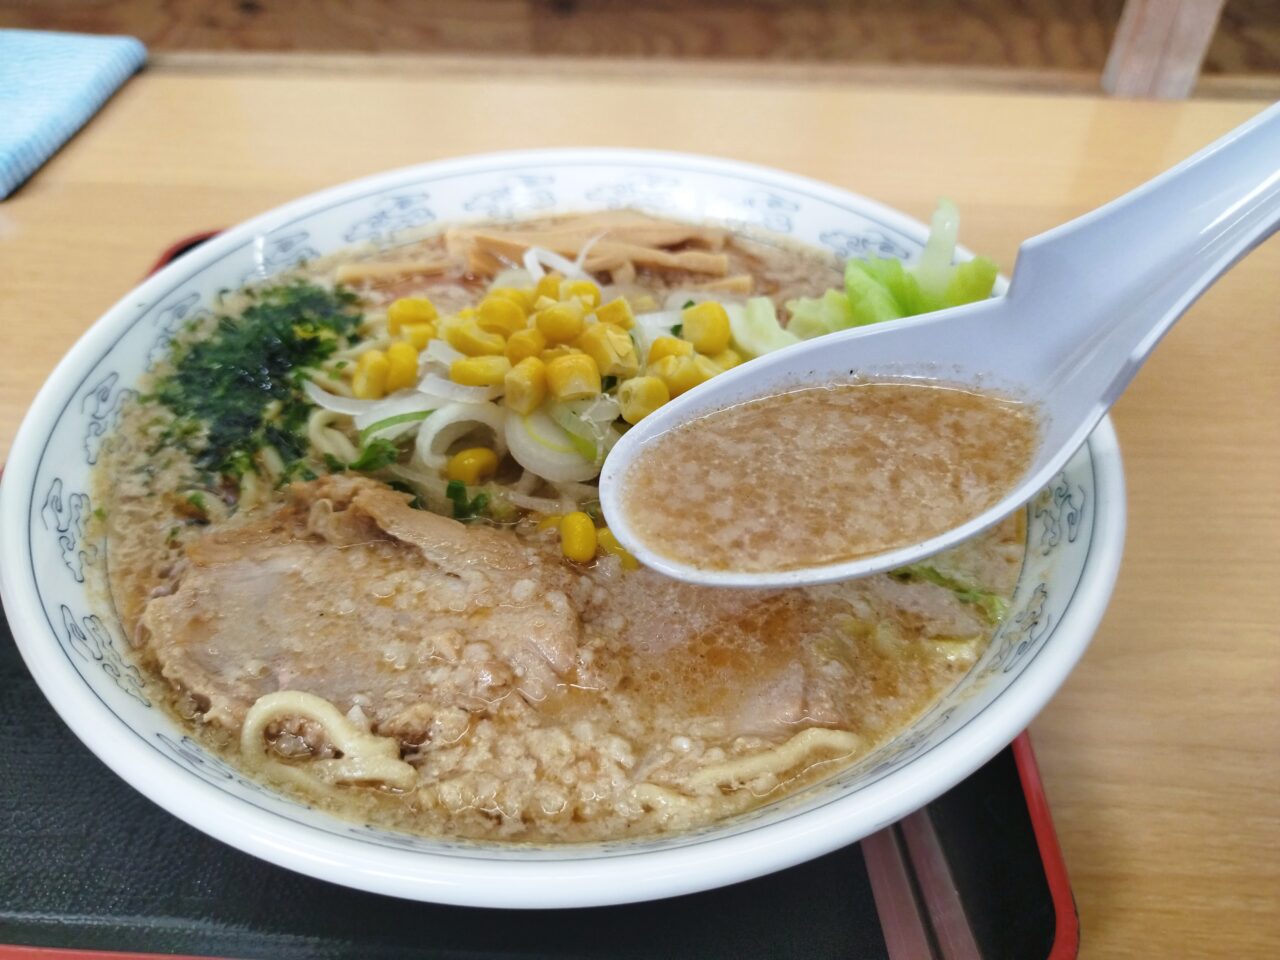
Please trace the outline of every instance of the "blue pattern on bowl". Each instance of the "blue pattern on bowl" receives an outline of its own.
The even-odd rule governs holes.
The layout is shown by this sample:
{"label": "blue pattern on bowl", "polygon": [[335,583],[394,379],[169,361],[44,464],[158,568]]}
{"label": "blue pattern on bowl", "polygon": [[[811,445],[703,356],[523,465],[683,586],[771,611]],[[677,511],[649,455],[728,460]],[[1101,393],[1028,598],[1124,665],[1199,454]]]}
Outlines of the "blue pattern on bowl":
{"label": "blue pattern on bowl", "polygon": [[595,153],[587,160],[491,157],[465,170],[420,169],[297,214],[285,209],[259,234],[214,258],[182,259],[164,273],[160,294],[130,306],[130,314],[78,384],[70,389],[38,462],[29,494],[30,574],[47,620],[49,634],[123,735],[139,738],[190,778],[271,814],[350,841],[438,855],[529,860],[616,856],[696,845],[714,838],[750,832],[862,792],[943,745],[994,704],[1052,641],[1089,562],[1094,529],[1097,477],[1088,445],[1028,509],[1027,557],[1009,616],[964,690],[946,697],[908,731],[847,770],[786,800],[679,836],[618,841],[565,848],[516,848],[415,837],[337,819],[256,784],[198,745],[153,703],[160,695],[121,653],[127,645],[116,624],[85,591],[85,567],[106,562],[83,532],[90,511],[89,476],[103,440],[145,368],[164,353],[176,329],[207,312],[220,291],[354,243],[394,244],[405,231],[476,218],[502,219],[587,209],[633,207],[687,218],[723,221],[760,236],[782,235],[847,256],[888,256],[911,260],[922,250],[924,227],[847,194],[776,182],[745,168],[707,170],[703,165],[659,156],[642,163]]}

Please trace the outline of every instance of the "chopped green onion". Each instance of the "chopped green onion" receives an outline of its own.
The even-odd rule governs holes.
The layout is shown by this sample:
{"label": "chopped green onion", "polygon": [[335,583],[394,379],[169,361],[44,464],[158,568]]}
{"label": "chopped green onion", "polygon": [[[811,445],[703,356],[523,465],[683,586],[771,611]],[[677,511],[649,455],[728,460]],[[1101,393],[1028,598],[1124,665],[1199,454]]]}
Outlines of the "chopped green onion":
{"label": "chopped green onion", "polygon": [[387,428],[401,424],[425,420],[434,410],[411,412],[392,416],[376,422],[370,425],[360,432],[359,437],[362,444],[366,442],[374,435]]}
{"label": "chopped green onion", "polygon": [[361,450],[359,457],[348,465],[350,470],[365,472],[374,472],[396,461],[399,455],[399,451],[395,444],[388,440],[379,438],[372,441]]}
{"label": "chopped green onion", "polygon": [[423,510],[427,509],[425,504],[420,495],[410,486],[406,483],[402,481],[392,479],[387,481],[388,486],[398,491],[413,496],[408,504],[411,508]]}
{"label": "chopped green onion", "polygon": [[985,618],[992,624],[1001,623],[1008,611],[1008,602],[997,594],[983,590],[978,586],[948,575],[933,566],[925,564],[914,564],[888,572],[891,577],[904,581],[925,581],[949,590],[963,603],[974,605],[980,610]]}
{"label": "chopped green onion", "polygon": [[481,492],[473,498],[468,499],[466,484],[458,480],[448,482],[446,489],[446,496],[453,504],[453,514],[454,518],[464,522],[476,519],[482,514],[489,502],[489,493]]}
{"label": "chopped green onion", "polygon": [[600,454],[600,446],[598,432],[594,425],[586,421],[563,404],[557,402],[549,405],[548,412],[551,418],[565,433],[570,445],[579,456],[590,462],[596,462]]}

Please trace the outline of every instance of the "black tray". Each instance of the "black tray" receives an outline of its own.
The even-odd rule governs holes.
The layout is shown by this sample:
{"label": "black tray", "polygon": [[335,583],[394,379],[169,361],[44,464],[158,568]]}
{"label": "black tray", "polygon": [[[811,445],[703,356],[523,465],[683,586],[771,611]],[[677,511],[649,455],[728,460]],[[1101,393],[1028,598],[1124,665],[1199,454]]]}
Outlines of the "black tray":
{"label": "black tray", "polygon": [[[515,912],[420,904],[359,892],[276,868],[213,840],[159,809],[106,769],[65,727],[30,680],[5,623],[0,644],[0,960],[86,956],[87,950],[285,960],[443,958],[804,958],[808,960],[1035,960],[1076,956],[1079,925],[1027,735],[939,800],[875,836],[803,865],[723,889],[646,904],[574,910]],[[162,263],[205,238],[175,244]]]}

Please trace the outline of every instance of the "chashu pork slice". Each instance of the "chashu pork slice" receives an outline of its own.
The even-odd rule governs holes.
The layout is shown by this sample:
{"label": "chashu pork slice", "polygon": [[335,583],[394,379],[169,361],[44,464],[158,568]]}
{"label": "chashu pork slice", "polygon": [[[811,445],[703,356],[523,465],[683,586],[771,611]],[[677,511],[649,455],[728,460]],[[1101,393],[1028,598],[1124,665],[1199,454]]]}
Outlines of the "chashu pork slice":
{"label": "chashu pork slice", "polygon": [[381,484],[353,476],[333,476],[291,486],[287,502],[216,528],[190,546],[175,591],[148,601],[139,632],[162,673],[185,694],[205,721],[236,731],[256,698],[281,689],[303,690],[328,699],[345,712],[358,705],[376,731],[411,744],[430,738],[433,718],[443,710],[485,711],[515,692],[536,703],[573,675],[581,632],[580,621],[567,596],[573,575],[561,564],[523,545],[509,532],[473,526],[409,507],[405,496]]}

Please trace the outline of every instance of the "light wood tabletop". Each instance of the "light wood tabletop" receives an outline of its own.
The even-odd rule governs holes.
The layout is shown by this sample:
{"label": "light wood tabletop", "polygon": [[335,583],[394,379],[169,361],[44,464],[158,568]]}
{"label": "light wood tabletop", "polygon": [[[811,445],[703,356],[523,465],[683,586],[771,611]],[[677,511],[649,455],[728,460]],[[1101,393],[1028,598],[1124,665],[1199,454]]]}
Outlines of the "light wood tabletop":
{"label": "light wood tabletop", "polygon": [[[1258,102],[1137,103],[1082,96],[950,92],[666,67],[627,71],[421,67],[390,71],[348,60],[335,65],[226,67],[210,62],[154,68],[134,79],[54,160],[0,207],[0,457],[6,454],[24,411],[50,369],[85,328],[144,274],[159,252],[179,237],[229,224],[314,189],[391,167],[482,150],[571,145],[654,147],[722,155],[783,168],[856,190],[924,219],[940,194],[956,200],[963,214],[962,241],[1011,268],[1018,241],[1112,198],[1197,149],[1266,106]],[[1280,431],[1280,243],[1264,245],[1219,282],[1172,332],[1114,410],[1127,470],[1130,512],[1126,556],[1111,607],[1083,661],[1032,729],[1081,916],[1084,957],[1280,957]]]}

